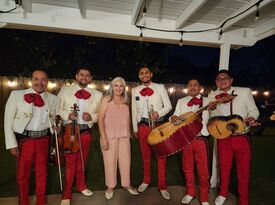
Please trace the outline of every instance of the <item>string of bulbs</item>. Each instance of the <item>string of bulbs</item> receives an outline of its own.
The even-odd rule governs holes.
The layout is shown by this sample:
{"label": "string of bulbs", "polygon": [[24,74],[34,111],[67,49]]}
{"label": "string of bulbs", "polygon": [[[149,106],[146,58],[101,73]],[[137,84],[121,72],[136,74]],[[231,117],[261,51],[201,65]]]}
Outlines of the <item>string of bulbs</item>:
{"label": "string of bulbs", "polygon": [[219,34],[219,38],[221,38],[223,34],[223,28],[227,22],[243,14],[251,9],[256,6],[255,20],[259,19],[260,12],[259,14],[259,9],[260,3],[264,0],[260,0],[243,11],[223,21],[220,26],[213,28],[197,30],[177,30],[161,29],[145,26],[139,25],[137,24],[140,15],[142,11],[142,13],[143,19],[145,16],[147,11],[146,4],[146,0],[144,0],[144,7],[142,8],[143,7],[140,8],[138,18],[136,19],[135,26],[140,29],[140,39],[142,42],[143,38],[143,31],[144,29],[161,32],[180,33],[181,37],[179,43],[180,47],[181,46],[183,45],[183,34],[186,33],[200,33],[204,32],[220,30]]}
{"label": "string of bulbs", "polygon": [[0,10],[0,13],[9,13],[15,10],[21,6],[22,4],[22,0],[15,0],[15,4],[14,8],[11,9],[6,11]]}

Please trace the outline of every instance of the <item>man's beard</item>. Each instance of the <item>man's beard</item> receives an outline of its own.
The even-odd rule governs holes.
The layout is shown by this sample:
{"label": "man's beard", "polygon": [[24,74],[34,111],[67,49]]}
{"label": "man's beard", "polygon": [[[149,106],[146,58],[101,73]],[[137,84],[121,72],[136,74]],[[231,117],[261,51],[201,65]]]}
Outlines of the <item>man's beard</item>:
{"label": "man's beard", "polygon": [[79,85],[83,87],[87,87],[88,83],[84,83],[78,82]]}

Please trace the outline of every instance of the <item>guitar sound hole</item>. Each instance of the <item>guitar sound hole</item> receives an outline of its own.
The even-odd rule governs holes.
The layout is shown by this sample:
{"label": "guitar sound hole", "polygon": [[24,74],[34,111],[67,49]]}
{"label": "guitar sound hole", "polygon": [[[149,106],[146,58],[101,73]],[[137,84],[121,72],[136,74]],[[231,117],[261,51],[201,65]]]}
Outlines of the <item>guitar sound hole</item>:
{"label": "guitar sound hole", "polygon": [[238,125],[235,123],[228,123],[226,126],[227,129],[233,132],[234,132],[238,129]]}

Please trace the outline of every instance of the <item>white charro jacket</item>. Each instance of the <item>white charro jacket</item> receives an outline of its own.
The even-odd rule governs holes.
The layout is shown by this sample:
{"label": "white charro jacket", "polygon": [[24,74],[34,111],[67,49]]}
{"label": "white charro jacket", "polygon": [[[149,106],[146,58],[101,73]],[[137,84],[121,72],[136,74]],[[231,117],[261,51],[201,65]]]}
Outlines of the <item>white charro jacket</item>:
{"label": "white charro jacket", "polygon": [[[199,105],[189,106],[187,106],[187,103],[193,98],[190,96],[186,96],[186,97],[179,99],[176,106],[175,110],[174,115],[179,116],[187,112],[191,112],[189,111],[195,112],[199,110]],[[209,134],[207,129],[207,125],[209,118],[209,112],[208,110],[204,110],[202,114],[202,121],[203,127],[201,131],[201,134],[205,136],[208,136]],[[203,105],[201,106],[206,106],[210,101],[210,99],[205,97],[202,97],[203,101]],[[202,96],[200,95],[196,97],[200,98]]]}
{"label": "white charro jacket", "polygon": [[[15,135],[15,133],[23,133],[26,127],[30,121],[32,117],[32,111],[33,103],[27,103],[24,99],[24,95],[30,93],[34,92],[32,88],[28,88],[30,89],[12,91],[7,101],[5,109],[4,121],[5,141],[6,145],[6,149],[14,148],[18,146]],[[53,125],[53,121],[56,114],[57,97],[51,93],[45,92],[43,96],[43,99],[47,108],[49,124],[49,129]]]}
{"label": "white charro jacket", "polygon": [[[72,112],[71,109],[76,102],[77,104],[77,98],[75,94],[78,90],[78,86],[79,85],[76,84],[72,85],[67,85],[62,87],[58,95],[59,99],[58,107],[57,112],[61,117],[65,124],[72,122],[68,119],[69,114]],[[98,111],[99,105],[101,101],[102,95],[102,93],[96,90],[87,87],[87,91],[91,93],[91,97],[88,99],[88,105],[87,109],[82,112],[87,112],[92,116],[92,120],[87,122],[88,125],[91,129],[92,125],[98,121]]]}
{"label": "white charro jacket", "polygon": [[[232,94],[232,92],[237,95],[232,102],[232,114],[236,114],[241,116],[244,119],[251,117],[257,119],[259,115],[259,111],[256,105],[251,91],[249,88],[239,87],[231,87],[231,89],[226,93],[231,94]],[[223,104],[218,104],[216,109],[210,112],[211,117],[216,116],[223,116],[225,115],[222,108]],[[215,96],[223,92],[219,90],[213,91],[215,92],[210,93],[208,97],[214,99],[215,99]]]}
{"label": "white charro jacket", "polygon": [[[151,83],[148,87],[152,89],[153,89],[154,92],[152,96],[148,97],[148,101],[149,105],[153,105],[154,111],[158,112],[159,116],[160,117],[164,117],[172,108],[167,92],[165,88],[162,84]],[[134,88],[132,88],[132,121],[134,133],[138,131],[138,123],[141,121],[143,109],[144,106],[148,106],[145,104],[147,96],[145,97],[140,94],[140,91],[146,86],[142,85],[141,85]]]}

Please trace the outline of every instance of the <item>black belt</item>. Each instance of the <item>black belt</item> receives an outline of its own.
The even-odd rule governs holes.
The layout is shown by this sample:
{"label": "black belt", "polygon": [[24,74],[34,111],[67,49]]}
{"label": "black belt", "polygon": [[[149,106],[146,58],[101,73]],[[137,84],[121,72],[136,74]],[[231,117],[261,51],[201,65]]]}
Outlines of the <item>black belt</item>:
{"label": "black belt", "polygon": [[24,130],[23,134],[22,132],[21,135],[28,137],[35,138],[44,136],[48,136],[50,133],[50,129],[45,129],[47,130],[38,131],[34,131]]}
{"label": "black belt", "polygon": [[[145,124],[149,126],[151,123],[151,121],[150,123],[148,118],[141,118],[141,121],[137,124]],[[163,118],[160,118],[155,121],[153,122],[158,125],[161,124],[162,124],[163,120]]]}

